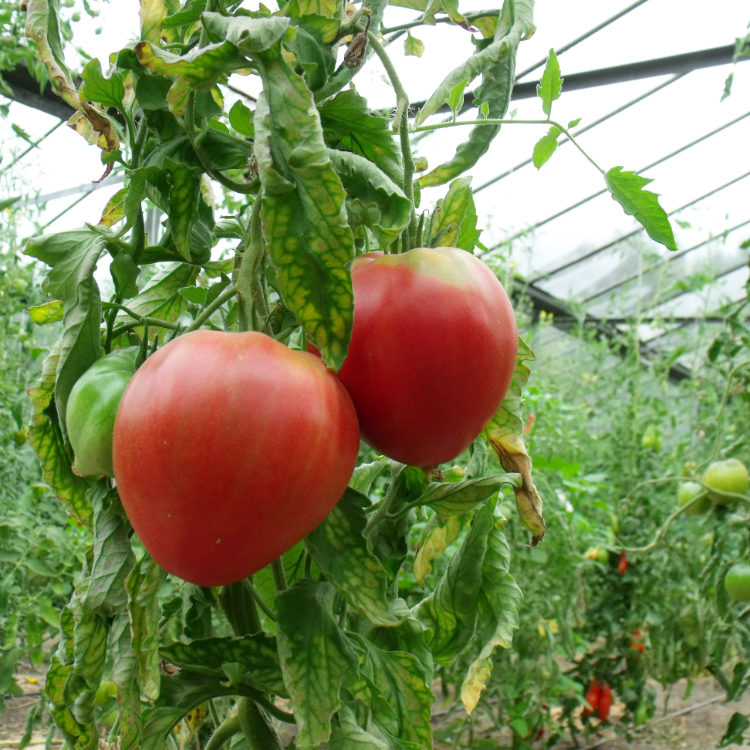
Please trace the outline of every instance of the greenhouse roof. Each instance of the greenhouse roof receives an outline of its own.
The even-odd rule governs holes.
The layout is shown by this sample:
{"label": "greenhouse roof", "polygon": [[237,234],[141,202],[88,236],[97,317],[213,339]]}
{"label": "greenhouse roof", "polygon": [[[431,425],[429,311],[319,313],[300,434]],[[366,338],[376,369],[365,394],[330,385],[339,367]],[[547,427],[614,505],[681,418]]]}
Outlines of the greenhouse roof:
{"label": "greenhouse roof", "polygon": [[[710,341],[711,321],[720,322],[728,304],[746,297],[750,207],[750,66],[733,65],[733,38],[747,34],[747,4],[741,0],[713,0],[709,12],[689,13],[675,0],[641,0],[635,2],[584,0],[537,0],[536,11],[537,34],[519,47],[515,95],[509,111],[518,120],[543,118],[541,102],[533,93],[550,47],[557,50],[564,82],[562,97],[554,103],[553,118],[561,122],[582,118],[572,134],[605,169],[619,165],[648,177],[673,222],[678,250],[673,253],[657,243],[605,192],[602,175],[568,142],[539,171],[530,163],[534,144],[546,131],[538,126],[506,125],[472,175],[483,243],[490,253],[509,261],[539,309],[602,321],[607,331],[625,330],[636,317],[638,338],[653,350],[669,351],[686,339],[694,352]],[[116,174],[101,184],[91,183],[102,172],[98,152],[67,128],[56,128],[16,167],[24,183],[39,188],[40,197],[28,199],[42,206],[41,224],[55,232],[97,220],[108,198],[118,189],[124,176]],[[426,45],[422,59],[404,55],[405,31],[397,27],[418,18],[417,11],[388,7],[383,29],[412,101],[424,101],[450,70],[472,53],[471,37],[441,24],[411,30]],[[137,2],[103,4],[101,18],[80,21],[75,42],[102,60],[137,35]],[[43,101],[33,86],[18,84],[17,96],[34,106],[13,103],[9,117],[0,124],[3,142],[18,154],[28,146],[10,129],[13,122],[37,140],[59,123],[65,109]],[[453,127],[416,137],[416,151],[434,167],[446,160],[468,135],[468,128]],[[377,59],[372,57],[354,80],[372,107],[391,108],[396,100]],[[260,91],[258,78],[233,76],[225,90],[227,109],[237,97],[253,98]],[[424,189],[422,205],[432,205],[447,188]],[[461,12],[481,10],[487,3],[463,0]],[[727,78],[735,72],[731,95],[722,99]],[[460,119],[475,119],[469,98]],[[683,365],[691,365],[689,352],[682,357]]]}

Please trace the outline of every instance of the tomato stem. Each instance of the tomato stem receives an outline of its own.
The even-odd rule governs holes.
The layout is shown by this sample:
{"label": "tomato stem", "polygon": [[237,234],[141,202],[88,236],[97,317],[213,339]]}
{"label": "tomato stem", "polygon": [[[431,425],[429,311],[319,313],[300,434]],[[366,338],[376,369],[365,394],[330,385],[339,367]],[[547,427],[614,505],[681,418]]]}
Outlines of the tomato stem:
{"label": "tomato stem", "polygon": [[254,201],[250,220],[249,235],[248,241],[242,240],[245,246],[241,256],[241,261],[236,283],[240,302],[240,324],[241,330],[260,330],[268,313],[265,303],[265,291],[262,287],[261,275],[264,246],[260,221],[261,199],[260,193]]}
{"label": "tomato stem", "polygon": [[272,562],[272,568],[275,584],[278,591],[285,591],[288,587],[287,580],[282,558],[278,558]]}
{"label": "tomato stem", "polygon": [[264,613],[267,617],[273,621],[276,621],[275,613],[266,603],[256,589],[252,581],[252,577],[249,577],[242,580],[243,585],[251,595],[258,606]]}
{"label": "tomato stem", "polygon": [[241,731],[240,719],[237,715],[228,717],[220,724],[219,724],[206,745],[205,750],[218,750],[230,739]]}
{"label": "tomato stem", "polygon": [[252,750],[281,750],[278,738],[259,708],[254,701],[248,698],[241,698],[238,703],[238,718],[244,736]]}
{"label": "tomato stem", "polygon": [[225,303],[237,294],[238,290],[236,284],[230,284],[222,293],[217,296],[215,300],[204,308],[196,317],[194,321],[188,329],[189,332],[197,329],[205,322],[209,319],[211,315]]}

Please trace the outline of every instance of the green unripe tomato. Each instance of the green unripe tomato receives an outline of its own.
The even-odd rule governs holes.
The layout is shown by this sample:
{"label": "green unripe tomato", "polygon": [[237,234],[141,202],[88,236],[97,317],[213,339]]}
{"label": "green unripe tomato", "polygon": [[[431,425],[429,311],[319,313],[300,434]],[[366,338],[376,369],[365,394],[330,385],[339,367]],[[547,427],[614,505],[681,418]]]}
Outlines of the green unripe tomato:
{"label": "green unripe tomato", "polygon": [[634,713],[634,726],[641,726],[647,722],[649,717],[649,709],[648,704],[644,701],[640,701]]}
{"label": "green unripe tomato", "polygon": [[14,278],[11,282],[12,286],[18,293],[22,293],[26,291],[27,287],[27,283],[24,279],[20,278]]}
{"label": "green unripe tomato", "polygon": [[70,440],[75,456],[73,471],[80,476],[114,476],[112,447],[115,419],[120,401],[126,387],[134,374],[138,347],[131,347],[126,349],[117,350],[100,359],[81,376],[72,389],[67,406],[67,426]]}
{"label": "green unripe tomato", "polygon": [[730,598],[736,602],[750,602],[750,565],[742,563],[738,563],[731,567],[727,573],[724,582],[725,588]]}
{"label": "green unripe tomato", "polygon": [[643,449],[652,448],[656,452],[660,452],[663,444],[663,437],[661,429],[655,425],[648,425],[642,437],[641,446]]}
{"label": "green unripe tomato", "polygon": [[[703,475],[702,480],[707,486],[720,491],[745,494],[750,486],[750,476],[744,464],[735,458],[719,461],[709,465]],[[718,505],[732,504],[734,501],[712,494],[708,494],[711,501]]]}
{"label": "green unripe tomato", "polygon": [[80,12],[77,11],[72,14],[72,21],[77,22],[81,21],[81,16]]}
{"label": "green unripe tomato", "polygon": [[[679,486],[678,493],[678,503],[680,507],[684,506],[704,491],[703,487],[697,482],[687,482]],[[711,507],[711,501],[707,494],[701,499],[684,512],[686,516],[696,517],[702,515],[708,511]]]}
{"label": "green unripe tomato", "polygon": [[96,693],[95,702],[97,707],[103,707],[109,698],[117,695],[117,687],[112,681],[106,681],[101,683]]}

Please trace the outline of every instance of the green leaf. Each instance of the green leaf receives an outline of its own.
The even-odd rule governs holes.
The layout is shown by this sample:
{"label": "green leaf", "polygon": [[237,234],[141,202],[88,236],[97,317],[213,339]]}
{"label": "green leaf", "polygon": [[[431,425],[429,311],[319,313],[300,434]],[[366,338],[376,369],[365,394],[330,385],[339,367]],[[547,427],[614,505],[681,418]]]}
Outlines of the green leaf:
{"label": "green leaf", "polygon": [[448,193],[445,198],[437,201],[436,218],[433,222],[433,238],[453,225],[456,231],[445,233],[438,241],[438,246],[454,246],[473,253],[482,231],[476,229],[477,215],[471,187],[471,177],[456,179],[451,183]]}
{"label": "green leaf", "polygon": [[62,320],[64,315],[64,306],[62,300],[54,300],[41,305],[28,308],[28,312],[33,322],[39,325],[44,325]]}
{"label": "green leaf", "polygon": [[246,16],[232,17],[213,12],[207,12],[202,15],[203,22],[210,39],[215,40],[225,40],[233,45],[244,55],[249,55],[270,50],[283,38],[290,24],[290,18],[278,16],[271,16],[263,18],[250,18]]}
{"label": "green leaf", "polygon": [[[470,82],[482,73],[482,83],[475,91],[475,104],[479,106],[485,117],[500,119],[505,116],[510,101],[515,75],[517,45],[533,33],[533,3],[529,0],[505,0],[493,42],[473,55],[463,64],[452,71],[433,94],[418,115],[417,124],[421,123],[448,101],[454,89],[463,81]],[[422,188],[446,183],[474,166],[487,152],[493,140],[501,130],[499,125],[480,125],[474,127],[467,141],[459,145],[453,158],[418,180]]]}
{"label": "green leaf", "polygon": [[336,716],[333,726],[329,746],[330,750],[389,750],[389,746],[363,729],[357,724],[355,713],[347,706],[342,706]]}
{"label": "green leaf", "polygon": [[278,646],[285,681],[299,728],[298,748],[317,747],[329,739],[331,731],[331,716],[342,707],[340,691],[345,680],[358,670],[358,661],[356,652],[340,627],[333,610],[337,590],[329,583],[302,579],[290,588],[278,594],[276,601]]}
{"label": "green leaf", "polygon": [[132,644],[135,655],[138,661],[143,693],[151,701],[159,697],[160,666],[158,625],[160,617],[160,607],[158,597],[158,592],[166,574],[149,555],[145,555],[136,565],[126,580],[126,587],[128,595],[128,607],[132,632]]}
{"label": "green leaf", "polygon": [[99,739],[94,726],[94,732],[87,732],[87,728],[79,724],[68,706],[68,701],[72,702],[73,697],[68,694],[66,687],[73,676],[74,669],[72,665],[64,665],[54,656],[50,668],[45,678],[44,693],[50,705],[50,712],[56,725],[69,747],[94,748]]}
{"label": "green leaf", "polygon": [[503,484],[509,484],[515,487],[520,486],[522,482],[521,477],[516,474],[501,474],[465,481],[437,483],[431,483],[419,500],[419,504],[431,506],[439,515],[446,517],[462,514],[469,511],[487,500],[498,491]]}
{"label": "green leaf", "polygon": [[[76,618],[74,633],[74,667],[76,675],[84,680],[89,690],[95,691],[101,681],[106,655],[107,634],[108,630],[106,620],[99,614],[85,614]],[[86,724],[93,719],[93,710],[90,714],[86,711]],[[93,709],[93,701],[91,707]]]}
{"label": "green leaf", "polygon": [[385,570],[372,551],[372,546],[363,534],[368,519],[364,509],[370,506],[369,499],[348,487],[336,506],[323,522],[306,539],[312,547],[312,553],[326,577],[356,610],[365,614],[376,625],[395,625],[399,621],[390,611],[386,595],[387,583]]}
{"label": "green leaf", "polygon": [[122,73],[115,72],[108,78],[103,75],[100,61],[94,57],[85,66],[81,74],[83,82],[79,90],[79,95],[82,100],[101,103],[107,107],[112,107],[122,111],[125,94],[124,77]]}
{"label": "green leaf", "polygon": [[462,109],[464,102],[464,91],[469,81],[465,80],[458,83],[451,91],[447,101],[453,113],[454,121]]}
{"label": "green leaf", "polygon": [[21,196],[12,197],[0,200],[0,210],[5,210],[9,208],[13,205],[20,200]]}
{"label": "green leaf", "polygon": [[544,537],[546,528],[543,516],[543,502],[534,484],[531,473],[532,463],[526,448],[523,435],[524,424],[521,411],[522,402],[522,392],[531,372],[525,361],[535,359],[534,353],[520,337],[516,365],[510,386],[503,402],[485,430],[485,435],[495,451],[504,470],[520,474],[523,481],[521,485],[514,488],[518,513],[522,525],[533,534],[531,546],[536,546]]}
{"label": "green leaf", "polygon": [[325,362],[337,370],[345,359],[351,335],[353,316],[353,294],[348,266],[354,255],[353,239],[345,208],[345,191],[333,168],[324,143],[319,118],[310,93],[304,82],[281,58],[269,54],[263,65],[266,89],[260,96],[256,107],[255,126],[256,133],[255,150],[263,192],[262,197],[263,230],[285,304],[293,313],[322,354]]}
{"label": "green leaf", "polygon": [[112,658],[112,669],[109,678],[117,685],[120,723],[120,740],[121,750],[138,750],[141,746],[142,718],[141,711],[141,694],[139,678],[139,664],[131,643],[131,630],[128,612],[120,610],[113,620],[110,630],[108,648]]}
{"label": "green leaf", "polygon": [[388,118],[373,116],[369,113],[367,101],[354,90],[346,90],[321,105],[319,112],[325,140],[328,146],[340,150],[349,151],[364,157],[375,164],[397,184],[403,184],[403,172],[399,147],[390,128]]}
{"label": "green leaf", "polygon": [[127,594],[124,583],[135,565],[135,557],[130,544],[129,532],[130,528],[120,503],[119,496],[116,489],[109,489],[107,480],[101,480],[88,493],[94,516],[94,529],[93,559],[88,585],[82,601],[82,608],[85,613],[100,613],[110,617],[116,616],[127,605]]}
{"label": "green leaf", "polygon": [[199,199],[201,192],[201,172],[196,169],[191,169],[169,158],[164,158],[164,166],[169,174],[170,183],[169,200],[169,221],[175,246],[179,254],[187,261],[191,260],[190,245],[191,233],[199,217],[198,210]]}
{"label": "green leaf", "polygon": [[404,51],[405,55],[410,56],[421,57],[425,50],[425,46],[423,42],[415,37],[409,32],[407,32],[407,38],[404,44]]}
{"label": "green leaf", "polygon": [[738,712],[735,712],[730,719],[726,730],[717,747],[724,748],[731,744],[735,744],[741,746],[745,744],[745,733],[750,726],[750,719],[745,715]]}
{"label": "green leaf", "polygon": [[61,426],[64,430],[67,401],[75,381],[102,355],[100,330],[101,304],[98,287],[93,277],[97,262],[106,245],[106,239],[89,230],[74,230],[67,232],[33,237],[27,244],[25,254],[41,260],[51,267],[42,287],[45,292],[64,303],[64,331],[60,351],[55,390],[55,401],[61,420]]}
{"label": "green leaf", "polygon": [[562,131],[554,125],[549,130],[535,145],[533,150],[532,161],[535,167],[539,169],[548,161],[557,149],[558,145],[558,138]]}
{"label": "green leaf", "polygon": [[123,188],[115,193],[108,201],[103,210],[98,225],[103,226],[110,227],[122,220],[125,216],[124,208],[126,196],[128,195],[128,188]]}
{"label": "green leaf", "polygon": [[40,462],[42,478],[67,508],[71,515],[88,529],[92,528],[93,515],[90,503],[86,495],[90,482],[74,474],[71,467],[72,461],[66,452],[57,412],[49,408],[53,401],[53,395],[56,373],[60,357],[60,341],[50,346],[50,354],[45,360],[38,385],[31,387],[27,392],[31,402],[31,418],[28,430],[28,440],[34,449]]}
{"label": "green leaf", "polygon": [[382,171],[374,164],[363,157],[349,152],[330,149],[329,153],[334,168],[347,192],[350,223],[353,230],[362,225],[369,227],[375,235],[381,247],[386,247],[399,237],[409,223],[412,206],[401,189]]}
{"label": "green leaf", "polygon": [[385,459],[381,458],[367,464],[362,464],[354,469],[352,476],[349,482],[349,487],[358,492],[365,494],[369,493],[373,483],[378,476],[389,466],[389,462]]}
{"label": "green leaf", "polygon": [[537,94],[542,100],[543,111],[549,119],[551,113],[552,103],[560,97],[563,83],[563,79],[560,76],[560,66],[556,55],[554,49],[550,49],[544,72],[537,87]]}
{"label": "green leaf", "polygon": [[259,633],[239,638],[210,638],[194,641],[189,644],[176,642],[160,648],[161,658],[187,671],[205,672],[206,669],[215,671],[217,676],[222,676],[221,668],[224,663],[239,663],[252,674],[253,679],[262,691],[284,696],[286,691],[279,662],[276,644],[276,639]]}
{"label": "green leaf", "polygon": [[35,558],[25,558],[23,564],[32,574],[44,577],[54,577],[58,574],[42,561]]}
{"label": "green leaf", "polygon": [[466,647],[474,634],[479,597],[482,581],[482,567],[487,549],[488,537],[493,527],[493,509],[486,504],[476,513],[470,529],[461,546],[452,557],[446,571],[434,591],[414,609],[417,618],[433,631],[430,646],[435,661],[448,667]]}
{"label": "green leaf", "polygon": [[624,172],[621,167],[614,167],[605,174],[607,188],[615,201],[621,205],[626,214],[633,216],[646,230],[648,234],[652,239],[673,251],[677,250],[672,228],[667,214],[658,202],[658,194],[645,190],[645,186],[651,183],[652,179],[645,178],[633,172]]}
{"label": "green leaf", "polygon": [[206,6],[206,0],[198,0],[194,2],[185,4],[185,8],[167,17],[163,22],[162,26],[164,29],[171,28],[175,28],[186,25],[191,25],[201,20],[201,16]]}
{"label": "green leaf", "polygon": [[[304,28],[296,27],[296,34],[294,40],[285,46],[295,54],[303,71],[305,81],[309,89],[314,92],[322,88],[335,69],[336,58],[330,46],[324,44],[314,35],[310,33]],[[333,24],[333,37],[336,33],[338,22],[319,17],[324,24]],[[321,31],[320,36],[325,35],[325,26]]]}
{"label": "green leaf", "polygon": [[[355,696],[373,709],[375,721],[382,731],[407,744],[408,748],[433,748],[430,718],[430,708],[435,699],[426,679],[425,667],[414,654],[398,651],[385,651],[378,648],[364,637],[352,636],[362,652],[360,671],[362,680],[352,679],[348,685]],[[387,711],[381,710],[386,705]]]}
{"label": "green leaf", "polygon": [[482,567],[482,585],[478,605],[479,620],[477,630],[477,637],[482,650],[470,666],[461,688],[461,699],[467,711],[471,713],[475,707],[490,675],[492,667],[491,655],[496,645],[509,650],[512,644],[513,631],[519,628],[519,617],[518,612],[523,595],[512,576],[508,573],[510,561],[510,549],[502,529],[505,519],[496,517],[494,526],[489,535],[487,551]]}
{"label": "green leaf", "polygon": [[119,252],[110,265],[110,271],[118,296],[126,300],[131,298],[137,295],[139,291],[136,281],[140,273],[140,269],[134,260],[132,256],[125,252]]}
{"label": "green leaf", "polygon": [[178,290],[178,293],[187,300],[193,304],[202,305],[205,303],[207,297],[208,291],[205,287],[186,287]]}
{"label": "green leaf", "polygon": [[187,308],[189,302],[179,293],[180,289],[193,284],[199,272],[197,267],[184,264],[169,264],[163,271],[152,278],[150,286],[146,288],[136,297],[129,302],[128,307],[140,317],[154,317],[171,322],[176,322],[179,317]]}
{"label": "green leaf", "polygon": [[229,114],[230,125],[239,133],[244,136],[250,138],[255,138],[255,133],[253,123],[253,113],[242,101],[238,100],[231,108]]}
{"label": "green leaf", "polygon": [[[469,83],[488,70],[491,75],[494,68],[514,54],[520,41],[530,36],[535,28],[533,24],[533,3],[529,0],[505,0],[493,43],[481,51],[474,54],[466,61],[456,68],[447,76],[430,97],[418,115],[416,124],[420,125],[447,102],[454,88],[464,80]],[[493,85],[494,80],[483,81],[482,86],[486,88]],[[478,96],[479,101],[485,100]]]}

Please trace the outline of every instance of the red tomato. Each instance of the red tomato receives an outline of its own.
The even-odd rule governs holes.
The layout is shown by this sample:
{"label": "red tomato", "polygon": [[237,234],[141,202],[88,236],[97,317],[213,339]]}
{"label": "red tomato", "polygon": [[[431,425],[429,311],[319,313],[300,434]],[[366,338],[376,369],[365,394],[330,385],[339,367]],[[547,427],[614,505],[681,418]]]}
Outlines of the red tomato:
{"label": "red tomato", "polygon": [[126,512],[145,548],[164,569],[195,584],[211,587],[236,582],[266,566],[317,527],[336,504],[350,478],[358,455],[359,437],[355,411],[347,392],[316,356],[290,350],[264,334],[197,331],[179,337],[148,359],[134,376],[124,394],[115,422],[114,465],[119,492]]}
{"label": "red tomato", "polygon": [[601,694],[597,709],[598,715],[601,721],[607,721],[612,703],[611,689],[609,685],[604,685]]}
{"label": "red tomato", "polygon": [[620,556],[617,571],[620,574],[624,574],[629,567],[629,563],[626,556],[626,552],[622,552]]}
{"label": "red tomato", "polygon": [[598,708],[602,690],[602,686],[596,678],[592,678],[589,689],[585,699],[589,706],[584,706],[583,713],[586,716],[590,716]]}
{"label": "red tomato", "polygon": [[630,644],[630,648],[640,653],[644,652],[646,648],[645,644],[643,641],[644,636],[641,630],[636,630],[633,635],[633,637]]}
{"label": "red tomato", "polygon": [[524,428],[524,433],[526,434],[530,433],[533,428],[535,420],[535,414],[529,414],[528,417],[527,422]]}
{"label": "red tomato", "polygon": [[513,311],[502,285],[483,262],[459,248],[417,248],[403,254],[368,253],[356,259],[352,271],[355,305],[353,335],[347,358],[337,375],[351,395],[358,415],[362,437],[375,449],[392,458],[414,466],[432,466],[455,459],[478,436],[498,409],[510,384],[516,362],[518,335]]}

